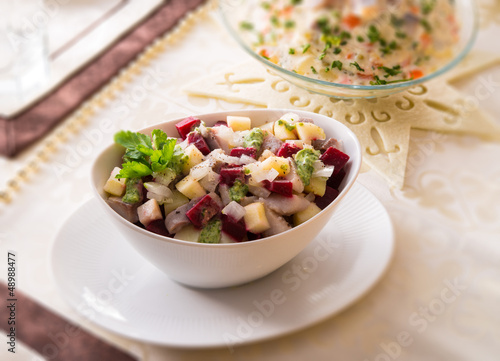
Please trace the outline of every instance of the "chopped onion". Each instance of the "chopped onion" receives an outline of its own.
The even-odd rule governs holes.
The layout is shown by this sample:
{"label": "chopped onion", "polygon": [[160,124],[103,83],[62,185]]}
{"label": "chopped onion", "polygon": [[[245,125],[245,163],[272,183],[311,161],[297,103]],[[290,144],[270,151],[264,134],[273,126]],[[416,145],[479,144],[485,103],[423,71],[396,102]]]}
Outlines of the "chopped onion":
{"label": "chopped onion", "polygon": [[294,113],[289,112],[289,113],[284,114],[280,119],[289,123],[292,123],[297,122],[300,120],[300,116]]}
{"label": "chopped onion", "polygon": [[191,168],[190,172],[190,176],[195,180],[199,180],[204,177],[210,172],[211,168],[210,164],[208,161],[204,161]]}
{"label": "chopped onion", "polygon": [[201,123],[197,128],[202,137],[208,137],[209,133],[209,132],[203,121],[201,121]]}
{"label": "chopped onion", "polygon": [[272,168],[268,170],[261,170],[259,167],[259,170],[253,173],[251,173],[252,179],[253,177],[255,181],[260,182],[267,180],[271,182],[274,181],[279,174],[279,172],[273,168]]}
{"label": "chopped onion", "polygon": [[240,163],[243,164],[255,163],[257,160],[252,157],[249,156],[245,154],[243,154],[240,158]]}
{"label": "chopped onion", "polygon": [[209,171],[207,175],[201,179],[199,181],[200,185],[209,192],[215,192],[216,189],[218,184],[219,174],[215,172],[211,169],[209,169]]}
{"label": "chopped onion", "polygon": [[146,182],[145,184],[144,182],[144,187],[150,192],[165,197],[170,198],[174,197],[172,192],[169,188],[162,184],[154,182]]}
{"label": "chopped onion", "polygon": [[315,200],[315,194],[311,192],[312,193],[308,193],[304,198],[309,201],[312,202]]}
{"label": "chopped onion", "polygon": [[249,189],[249,192],[258,197],[265,198],[270,197],[268,196],[272,193],[269,190],[263,187],[255,185],[250,184],[248,185]]}
{"label": "chopped onion", "polygon": [[325,166],[325,165],[322,161],[318,160],[317,160],[313,163],[314,171],[312,174],[313,177],[325,177],[329,178],[333,173],[334,169],[334,166]]}
{"label": "chopped onion", "polygon": [[246,212],[245,208],[238,203],[232,200],[229,204],[222,209],[222,214],[224,214],[230,216],[236,220],[237,221],[239,221],[244,216]]}
{"label": "chopped onion", "polygon": [[155,199],[160,205],[166,203],[171,203],[173,202],[173,198],[160,195],[159,194],[148,191],[146,195],[147,198],[150,199]]}

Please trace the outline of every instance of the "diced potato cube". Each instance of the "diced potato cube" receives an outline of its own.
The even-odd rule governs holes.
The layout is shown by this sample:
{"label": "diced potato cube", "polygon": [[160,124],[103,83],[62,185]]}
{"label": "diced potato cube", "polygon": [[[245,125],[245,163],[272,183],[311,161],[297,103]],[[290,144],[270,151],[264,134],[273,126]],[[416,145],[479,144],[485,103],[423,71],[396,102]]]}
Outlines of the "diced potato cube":
{"label": "diced potato cube", "polygon": [[307,192],[315,194],[317,196],[321,197],[325,194],[327,182],[328,178],[324,177],[314,177],[310,179],[310,181],[309,185],[305,186],[304,191]]}
{"label": "diced potato cube", "polygon": [[250,130],[251,128],[251,120],[249,117],[237,116],[227,116],[227,123],[229,127],[233,129],[233,131],[239,131]]}
{"label": "diced potato cube", "polygon": [[189,199],[180,192],[177,190],[173,190],[172,193],[172,197],[173,201],[170,203],[165,203],[164,205],[165,215],[167,215],[171,212],[184,204],[188,203]]}
{"label": "diced potato cube", "polygon": [[259,127],[261,128],[261,129],[264,133],[267,132],[273,135],[274,135],[274,129],[273,131],[274,126],[274,122],[270,122],[265,124]]}
{"label": "diced potato cube", "polygon": [[103,188],[104,191],[112,195],[117,196],[123,196],[124,193],[126,188],[126,179],[124,178],[118,179],[114,177],[119,173],[121,169],[119,167],[115,167],[111,173],[111,174],[109,178],[106,182]]}
{"label": "diced potato cube", "polygon": [[295,226],[296,226],[308,220],[320,212],[321,210],[315,203],[311,202],[309,206],[305,209],[294,214],[293,217],[293,221]]}
{"label": "diced potato cube", "polygon": [[189,175],[178,182],[175,186],[179,192],[180,192],[185,196],[190,199],[192,199],[204,196],[206,193],[205,189],[200,185],[198,181],[193,178]]}
{"label": "diced potato cube", "polygon": [[138,207],[137,211],[138,213],[139,220],[144,226],[148,226],[151,222],[155,220],[162,219],[162,214],[160,208],[156,199],[152,199]]}
{"label": "diced potato cube", "polygon": [[299,139],[304,141],[319,140],[323,140],[327,138],[322,128],[316,125],[311,123],[306,123],[300,122],[296,124],[296,131]]}
{"label": "diced potato cube", "polygon": [[246,212],[244,218],[245,223],[247,230],[253,233],[257,234],[262,232],[270,228],[270,225],[267,219],[265,212],[264,204],[260,202],[256,202],[248,205],[244,207]]}
{"label": "diced potato cube", "polygon": [[183,166],[183,174],[187,174],[189,173],[191,168],[198,164],[202,162],[204,158],[204,156],[200,150],[193,144],[192,144],[187,147],[186,147],[184,151],[187,156],[188,156],[188,160]]}
{"label": "diced potato cube", "polygon": [[175,239],[183,240],[193,242],[198,242],[199,237],[201,232],[201,230],[196,228],[192,225],[187,225],[180,229],[174,236]]}
{"label": "diced potato cube", "polygon": [[274,123],[274,129],[273,127],[274,135],[274,136],[283,141],[297,139],[297,136],[295,132],[295,126],[292,125],[282,120],[279,120]]}
{"label": "diced potato cube", "polygon": [[279,176],[286,176],[290,171],[290,164],[288,159],[281,157],[276,156],[272,156],[264,160],[261,164],[261,168],[265,170],[275,169],[279,174]]}

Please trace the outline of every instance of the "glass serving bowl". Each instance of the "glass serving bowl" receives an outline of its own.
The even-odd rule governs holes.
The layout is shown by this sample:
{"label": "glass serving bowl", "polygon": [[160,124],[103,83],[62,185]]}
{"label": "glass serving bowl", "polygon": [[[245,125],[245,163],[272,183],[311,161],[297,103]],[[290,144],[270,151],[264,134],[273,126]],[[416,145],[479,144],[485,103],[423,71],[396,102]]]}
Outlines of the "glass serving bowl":
{"label": "glass serving bowl", "polygon": [[474,0],[455,0],[456,18],[460,23],[460,34],[459,41],[455,46],[454,57],[437,70],[420,78],[404,82],[382,85],[356,85],[335,83],[312,78],[292,72],[277,65],[256,53],[241,35],[239,24],[245,17],[246,6],[254,0],[220,0],[219,5],[219,11],[223,23],[228,31],[241,47],[273,73],[293,84],[312,92],[343,99],[362,98],[372,98],[385,96],[399,92],[432,79],[448,71],[460,62],[472,47],[477,35],[479,19],[477,6]]}

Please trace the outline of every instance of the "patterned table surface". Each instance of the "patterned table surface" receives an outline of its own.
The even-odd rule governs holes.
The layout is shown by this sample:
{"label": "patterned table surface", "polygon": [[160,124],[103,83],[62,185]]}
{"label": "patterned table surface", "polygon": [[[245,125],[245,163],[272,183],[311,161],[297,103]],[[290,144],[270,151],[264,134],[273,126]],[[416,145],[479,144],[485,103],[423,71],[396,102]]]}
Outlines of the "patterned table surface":
{"label": "patterned table surface", "polygon": [[[247,55],[238,49],[213,16],[209,15],[195,21],[179,42],[170,45],[119,91],[117,96],[95,112],[78,132],[68,135],[51,157],[37,166],[37,172],[17,190],[12,202],[0,207],[0,255],[6,255],[8,250],[16,251],[19,265],[18,288],[52,309],[62,314],[98,335],[146,360],[297,360],[307,358],[313,360],[417,360],[492,361],[500,358],[500,315],[498,308],[500,299],[500,144],[465,135],[459,136],[412,129],[409,154],[413,164],[402,189],[393,188],[373,170],[363,169],[358,181],[371,191],[385,206],[394,224],[396,247],[394,257],[384,277],[364,298],[337,316],[299,332],[272,340],[230,349],[190,350],[160,347],[134,341],[106,331],[84,320],[62,299],[50,272],[50,254],[55,236],[66,218],[92,197],[89,184],[89,168],[96,154],[111,142],[114,132],[123,128],[138,129],[167,119],[220,110],[244,109],[252,106],[208,98],[189,96],[179,90],[187,83],[247,60]],[[500,68],[497,64],[453,84],[463,93],[477,100],[481,108],[489,112],[500,126]],[[497,0],[482,0],[481,5],[483,20],[475,50],[500,51],[498,47],[492,49],[500,34],[500,6]],[[35,147],[15,160],[0,159],[1,182],[11,179],[32,157]],[[24,347],[15,360],[40,359]],[[441,301],[451,284],[455,284],[455,297]],[[5,272],[0,272],[0,279],[6,279]]]}

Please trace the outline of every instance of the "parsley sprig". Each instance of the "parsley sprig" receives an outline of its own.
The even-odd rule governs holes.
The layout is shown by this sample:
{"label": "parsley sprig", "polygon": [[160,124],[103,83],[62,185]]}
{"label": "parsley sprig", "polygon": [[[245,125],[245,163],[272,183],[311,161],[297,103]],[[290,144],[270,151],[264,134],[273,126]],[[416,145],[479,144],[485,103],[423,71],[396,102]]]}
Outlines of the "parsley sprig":
{"label": "parsley sprig", "polygon": [[134,178],[146,176],[156,172],[160,172],[169,167],[177,173],[180,172],[183,163],[187,157],[180,146],[176,145],[177,139],[168,137],[166,133],[159,129],[155,129],[152,133],[152,139],[148,136],[144,134],[127,131],[121,131],[115,134],[114,140],[118,144],[122,145],[126,150],[123,158],[124,162],[120,171],[115,178]]}

